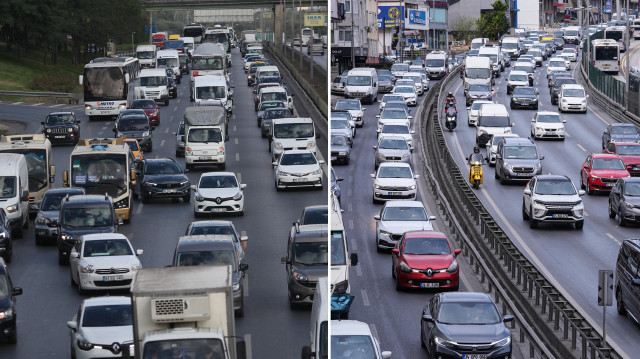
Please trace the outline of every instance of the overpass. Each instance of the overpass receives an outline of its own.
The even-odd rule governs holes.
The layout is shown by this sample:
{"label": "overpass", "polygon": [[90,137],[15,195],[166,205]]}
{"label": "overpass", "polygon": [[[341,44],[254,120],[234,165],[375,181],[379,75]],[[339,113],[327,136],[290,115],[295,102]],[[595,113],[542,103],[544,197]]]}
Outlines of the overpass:
{"label": "overpass", "polygon": [[152,10],[171,9],[178,10],[209,9],[214,8],[218,9],[227,8],[273,8],[274,6],[283,4],[285,6],[292,7],[303,6],[301,7],[312,6],[324,6],[328,7],[328,0],[288,0],[284,1],[276,0],[236,0],[232,1],[224,0],[141,0],[140,3],[145,10]]}

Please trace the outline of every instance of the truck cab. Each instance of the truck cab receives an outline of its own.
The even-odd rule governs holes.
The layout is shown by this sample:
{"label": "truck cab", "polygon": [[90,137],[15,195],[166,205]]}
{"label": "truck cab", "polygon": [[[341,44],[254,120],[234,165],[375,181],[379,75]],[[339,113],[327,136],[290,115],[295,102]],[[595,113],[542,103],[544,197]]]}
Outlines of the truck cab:
{"label": "truck cab", "polygon": [[185,145],[185,160],[187,169],[191,169],[196,166],[205,165],[211,166],[216,165],[222,170],[226,169],[225,141],[227,138],[227,111],[221,106],[196,106],[186,108],[184,115],[185,133],[184,137]]}

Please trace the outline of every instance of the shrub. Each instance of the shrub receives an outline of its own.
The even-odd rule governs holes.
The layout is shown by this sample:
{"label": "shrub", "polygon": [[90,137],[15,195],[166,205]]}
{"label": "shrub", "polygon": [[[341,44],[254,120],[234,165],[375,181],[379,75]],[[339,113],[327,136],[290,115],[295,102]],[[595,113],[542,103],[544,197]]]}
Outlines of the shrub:
{"label": "shrub", "polygon": [[38,78],[34,79],[28,86],[28,88],[34,90],[38,91],[51,92],[60,92],[64,93],[71,92],[75,88],[77,83],[77,79],[69,75],[57,74],[45,74]]}

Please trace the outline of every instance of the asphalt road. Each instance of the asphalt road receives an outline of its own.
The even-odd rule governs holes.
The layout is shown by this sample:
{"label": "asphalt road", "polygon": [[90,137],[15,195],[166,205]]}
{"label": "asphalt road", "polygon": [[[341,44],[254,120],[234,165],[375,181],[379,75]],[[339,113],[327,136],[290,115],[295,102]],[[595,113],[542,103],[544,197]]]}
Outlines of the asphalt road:
{"label": "asphalt road", "polygon": [[[248,281],[245,285],[245,317],[236,319],[236,334],[245,337],[250,358],[299,358],[301,347],[309,343],[310,307],[291,311],[287,298],[286,273],[280,258],[285,255],[287,238],[291,224],[297,219],[305,206],[327,203],[327,185],[322,191],[304,190],[276,192],[273,183],[273,174],[267,140],[261,138],[253,106],[253,94],[247,85],[239,50],[233,50],[232,82],[235,86],[234,111],[230,124],[230,140],[227,144],[227,171],[235,171],[248,186],[245,191],[246,214],[242,217],[219,217],[232,220],[238,229],[248,234],[246,261],[249,266]],[[17,310],[18,326],[18,345],[0,344],[0,358],[68,358],[70,354],[69,330],[65,323],[72,318],[83,298],[69,282],[69,267],[57,265],[57,250],[55,246],[35,246],[32,222],[23,239],[14,240],[14,256],[9,268],[15,286],[23,287],[24,294],[18,298]],[[160,267],[170,264],[176,242],[194,218],[192,205],[180,202],[160,201],[144,204],[135,199],[131,224],[121,226],[120,231],[130,239],[134,247],[145,250],[141,260],[144,267]],[[61,105],[0,102],[0,122],[4,119],[22,121],[27,124],[26,133],[36,133],[48,112],[72,109],[81,121],[82,138],[99,137],[112,137],[112,121],[89,122],[81,105]],[[161,106],[161,123],[153,133],[154,149],[144,157],[175,157],[175,131],[185,108],[192,105],[188,99],[189,78],[185,76],[178,90],[178,99],[172,99],[167,107]],[[57,166],[56,187],[62,187],[62,171],[69,169],[69,157],[73,146],[54,147],[53,164]],[[300,93],[293,99],[298,115],[309,117]],[[188,175],[192,183],[196,183],[203,170],[193,170]],[[327,158],[326,139],[320,139],[319,144],[322,157]],[[179,164],[184,165],[184,158],[177,158]]]}
{"label": "asphalt road", "polygon": [[[326,71],[327,71],[328,61],[327,56],[328,50],[329,49],[325,48],[322,55],[318,53],[314,53],[313,55],[313,59],[315,63],[319,65]],[[294,48],[297,52],[301,52],[303,53],[305,57],[309,58],[310,56],[307,52],[307,46],[299,47],[301,46],[295,46]],[[292,48],[290,44],[290,42],[287,46],[288,50]]]}

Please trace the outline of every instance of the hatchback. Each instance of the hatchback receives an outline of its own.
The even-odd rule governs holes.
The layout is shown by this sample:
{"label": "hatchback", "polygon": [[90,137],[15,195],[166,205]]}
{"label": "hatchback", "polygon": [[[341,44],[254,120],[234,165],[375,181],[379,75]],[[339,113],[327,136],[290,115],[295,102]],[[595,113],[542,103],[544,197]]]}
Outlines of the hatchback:
{"label": "hatchback", "polygon": [[273,162],[274,170],[275,188],[279,191],[288,187],[313,187],[319,190],[323,188],[323,172],[320,166],[325,161],[318,161],[313,153],[308,150],[289,150],[283,152],[277,161]]}
{"label": "hatchback", "polygon": [[396,243],[400,240],[404,232],[414,230],[434,230],[431,221],[435,220],[436,216],[429,216],[422,202],[418,201],[388,201],[384,205],[379,214],[374,216],[376,223],[376,242],[378,251],[395,247]]}
{"label": "hatchback", "polygon": [[194,205],[194,216],[204,215],[205,214],[236,213],[240,215],[244,215],[244,195],[243,191],[247,184],[240,184],[234,172],[208,172],[201,175],[198,185],[192,185],[190,189],[194,191],[194,198],[196,202]]}

